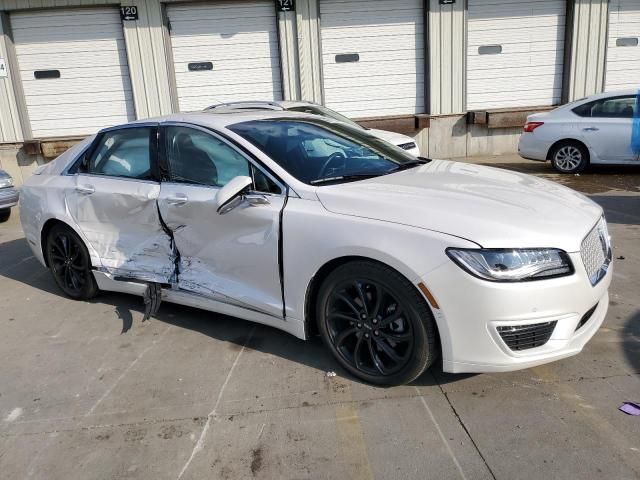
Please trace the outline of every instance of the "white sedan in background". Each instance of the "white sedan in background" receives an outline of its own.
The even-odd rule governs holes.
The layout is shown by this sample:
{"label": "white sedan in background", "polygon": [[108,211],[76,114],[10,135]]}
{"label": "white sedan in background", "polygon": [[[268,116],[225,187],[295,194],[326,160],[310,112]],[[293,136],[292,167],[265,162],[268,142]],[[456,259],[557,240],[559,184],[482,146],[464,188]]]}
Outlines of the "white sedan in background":
{"label": "white sedan in background", "polygon": [[63,292],[74,299],[91,299],[100,289],[142,295],[151,316],[164,300],[226,314],[278,328],[305,340],[318,331],[337,361],[351,374],[371,383],[388,385],[412,382],[441,355],[446,372],[495,372],[526,368],[577,354],[597,331],[607,313],[611,250],[603,209],[586,197],[560,185],[523,174],[453,162],[421,159],[344,123],[312,115],[276,111],[223,114],[179,114],[107,129],[75,146],[53,162],[38,169],[22,187],[20,215],[27,242]]}
{"label": "white sedan in background", "polygon": [[529,116],[519,141],[518,152],[524,158],[542,161],[550,160],[554,168],[561,173],[578,173],[583,170],[590,164],[631,164],[640,165],[640,103],[638,90],[628,90],[594,95],[566,105],[549,112],[536,114]]}
{"label": "white sedan in background", "polygon": [[333,110],[321,105],[312,102],[304,101],[239,101],[210,106],[204,111],[212,113],[220,113],[239,112],[251,110],[287,111],[305,113],[316,115],[340,121],[364,130],[370,134],[386,141],[403,149],[416,157],[422,155],[414,138],[399,133],[376,129],[367,128],[363,127],[349,118]]}

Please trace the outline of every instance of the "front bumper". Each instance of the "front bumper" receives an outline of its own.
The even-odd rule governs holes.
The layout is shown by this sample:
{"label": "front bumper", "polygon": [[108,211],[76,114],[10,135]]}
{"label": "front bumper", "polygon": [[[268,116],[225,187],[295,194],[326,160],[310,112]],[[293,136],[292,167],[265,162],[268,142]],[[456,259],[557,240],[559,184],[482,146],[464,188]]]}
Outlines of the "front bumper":
{"label": "front bumper", "polygon": [[17,190],[13,187],[9,187],[0,189],[0,210],[10,208],[17,205],[19,198],[19,194]]}
{"label": "front bumper", "polygon": [[[469,275],[452,262],[446,263],[423,278],[441,308],[434,311],[441,337],[444,371],[454,373],[468,372],[473,373],[509,371],[527,368],[557,360],[577,354],[598,330],[606,315],[608,308],[608,290],[612,276],[612,267],[600,282],[593,287],[589,281],[579,253],[569,254],[576,270],[573,275],[554,279],[515,283],[500,283],[488,282]],[[502,338],[497,327],[518,327],[556,321],[551,337],[543,345],[524,350],[512,350]],[[580,320],[596,306],[586,323],[577,330]]]}

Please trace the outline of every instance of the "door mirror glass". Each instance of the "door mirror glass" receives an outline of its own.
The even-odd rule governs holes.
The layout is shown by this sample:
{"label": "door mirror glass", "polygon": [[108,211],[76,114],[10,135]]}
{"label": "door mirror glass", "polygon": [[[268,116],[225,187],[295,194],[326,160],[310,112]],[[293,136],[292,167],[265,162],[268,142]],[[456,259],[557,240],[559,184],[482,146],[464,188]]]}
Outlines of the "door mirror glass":
{"label": "door mirror glass", "polygon": [[228,212],[237,206],[242,200],[242,194],[252,186],[252,179],[247,176],[237,176],[230,181],[216,193],[215,202],[216,209],[219,214],[223,214]]}

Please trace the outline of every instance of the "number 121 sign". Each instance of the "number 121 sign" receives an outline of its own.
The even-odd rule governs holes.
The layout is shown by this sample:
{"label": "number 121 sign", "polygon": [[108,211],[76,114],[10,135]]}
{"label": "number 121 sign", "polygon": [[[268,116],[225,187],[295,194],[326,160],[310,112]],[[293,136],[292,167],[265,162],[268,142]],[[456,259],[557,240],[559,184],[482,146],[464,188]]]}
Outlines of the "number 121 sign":
{"label": "number 121 sign", "polygon": [[295,0],[276,0],[277,10],[281,12],[286,12],[295,10]]}

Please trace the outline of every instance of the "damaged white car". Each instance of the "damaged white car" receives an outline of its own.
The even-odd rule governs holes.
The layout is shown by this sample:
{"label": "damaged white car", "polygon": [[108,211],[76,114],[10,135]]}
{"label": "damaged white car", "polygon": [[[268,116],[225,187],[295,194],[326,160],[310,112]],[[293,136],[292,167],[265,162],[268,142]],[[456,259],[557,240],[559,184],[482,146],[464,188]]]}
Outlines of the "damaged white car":
{"label": "damaged white car", "polygon": [[584,196],[552,182],[498,169],[417,158],[350,125],[315,116],[285,112],[250,112],[222,114],[183,114],[107,129],[75,146],[52,163],[38,169],[22,188],[20,213],[26,238],[36,257],[51,270],[56,283],[70,298],[91,299],[100,289],[144,295],[148,315],[154,315],[162,300],[193,306],[273,326],[304,339],[318,331],[339,363],[355,376],[376,384],[401,384],[414,380],[441,355],[445,372],[505,371],[528,367],[577,354],[598,329],[607,313],[612,251],[602,209]]}

